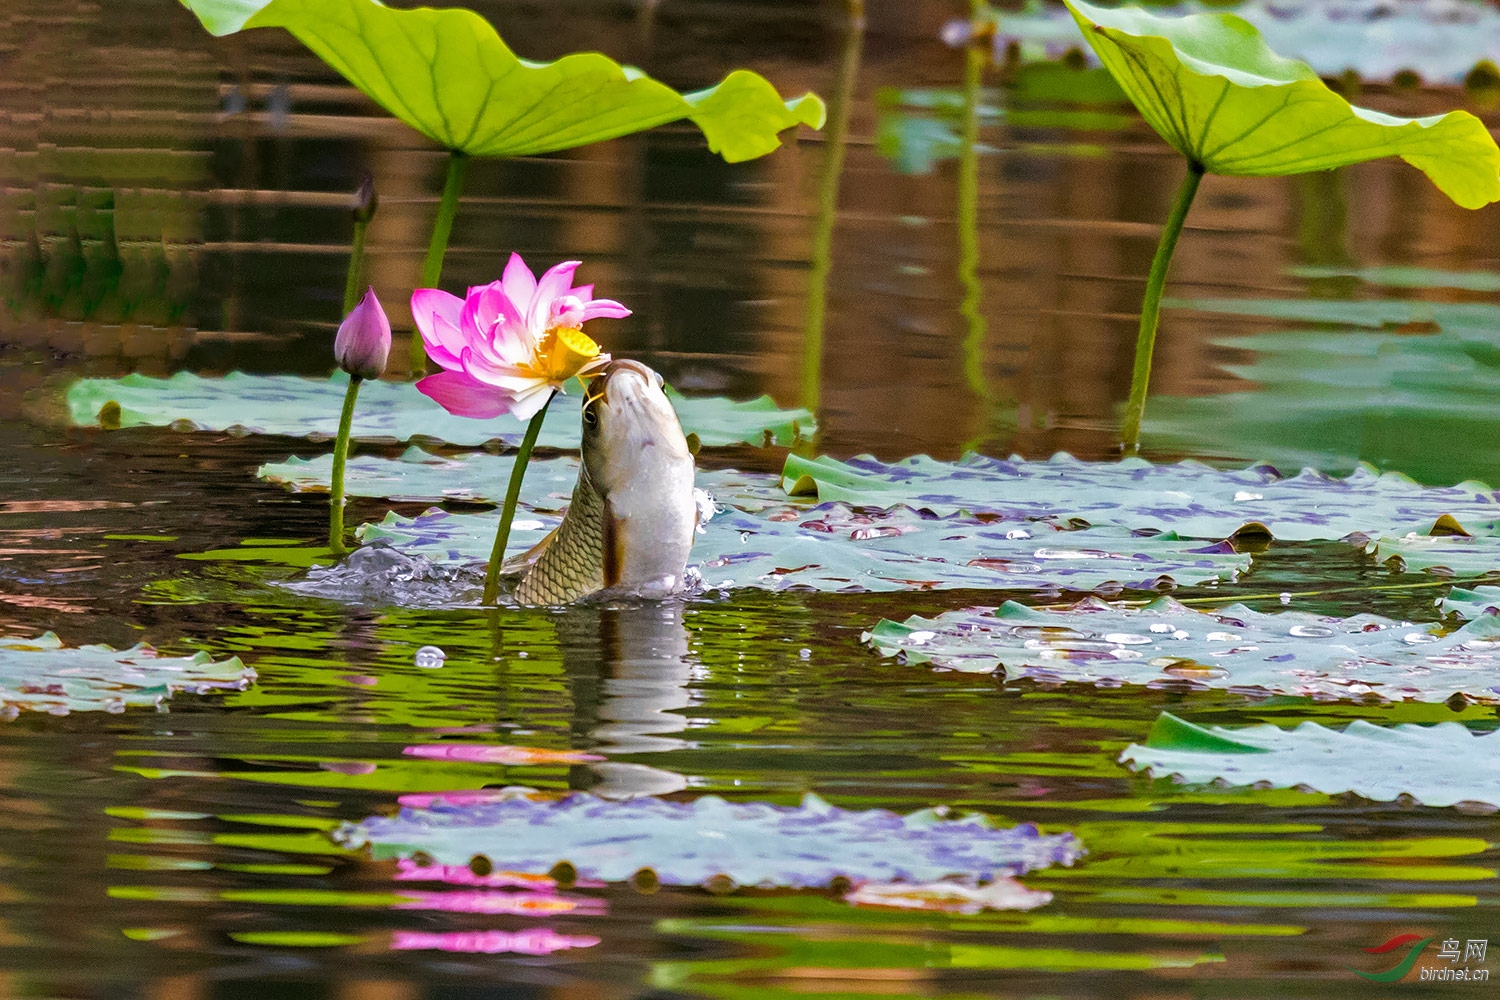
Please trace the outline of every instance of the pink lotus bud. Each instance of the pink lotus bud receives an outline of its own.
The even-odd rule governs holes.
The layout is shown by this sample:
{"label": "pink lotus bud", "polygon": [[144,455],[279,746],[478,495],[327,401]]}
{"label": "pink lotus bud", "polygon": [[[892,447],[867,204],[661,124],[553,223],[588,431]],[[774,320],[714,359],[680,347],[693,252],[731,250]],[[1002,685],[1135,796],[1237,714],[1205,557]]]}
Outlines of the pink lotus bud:
{"label": "pink lotus bud", "polygon": [[580,328],[585,318],[585,308],[583,303],[578,297],[570,295],[563,295],[554,300],[551,307],[551,327],[559,327]]}
{"label": "pink lotus bud", "polygon": [[360,303],[352,310],[339,327],[334,346],[335,357],[341,368],[356,378],[377,379],[385,369],[391,346],[391,328],[387,316],[371,287]]}

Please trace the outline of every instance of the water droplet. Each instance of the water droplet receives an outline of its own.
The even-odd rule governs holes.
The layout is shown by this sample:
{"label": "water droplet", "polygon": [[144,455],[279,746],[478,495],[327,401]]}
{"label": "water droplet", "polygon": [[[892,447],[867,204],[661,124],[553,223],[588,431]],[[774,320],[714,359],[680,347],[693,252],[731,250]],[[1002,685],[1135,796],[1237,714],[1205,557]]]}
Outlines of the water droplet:
{"label": "water droplet", "polygon": [[1402,639],[1408,644],[1419,644],[1437,642],[1440,637],[1424,632],[1413,632],[1405,635]]}
{"label": "water droplet", "polygon": [[1184,630],[1177,630],[1172,633],[1172,638],[1178,640],[1185,640],[1190,638],[1190,634]]}
{"label": "water droplet", "polygon": [[1160,634],[1173,632],[1174,628],[1170,624],[1164,623],[1154,623],[1149,626],[1151,632]]}
{"label": "water droplet", "polygon": [[805,648],[805,647],[799,650],[799,659],[806,660],[810,659],[812,652],[810,648]]}
{"label": "water droplet", "polygon": [[908,636],[908,640],[913,644],[924,644],[933,638],[936,633],[932,631],[924,630],[911,632]]}
{"label": "water droplet", "polygon": [[1233,642],[1238,641],[1241,637],[1232,633],[1224,632],[1211,632],[1206,637],[1209,642]]}
{"label": "water droplet", "polygon": [[414,660],[416,667],[428,669],[434,669],[442,667],[446,657],[445,652],[439,647],[428,645],[417,650]]}
{"label": "water droplet", "polygon": [[1022,540],[1031,538],[1032,534],[1027,529],[1013,529],[1006,532],[1006,538],[1013,540]]}
{"label": "water droplet", "polygon": [[1105,641],[1122,645],[1132,645],[1147,644],[1152,641],[1149,637],[1130,633],[1110,633],[1103,636]]}
{"label": "water droplet", "polygon": [[516,654],[516,659],[523,660],[531,654],[523,650]]}
{"label": "water droplet", "polygon": [[1279,600],[1282,605],[1287,605],[1291,604],[1292,596],[1290,592],[1282,592],[1279,596]]}
{"label": "water droplet", "polygon": [[1321,625],[1295,625],[1288,629],[1289,635],[1300,637],[1328,637],[1335,635],[1335,630],[1329,627]]}

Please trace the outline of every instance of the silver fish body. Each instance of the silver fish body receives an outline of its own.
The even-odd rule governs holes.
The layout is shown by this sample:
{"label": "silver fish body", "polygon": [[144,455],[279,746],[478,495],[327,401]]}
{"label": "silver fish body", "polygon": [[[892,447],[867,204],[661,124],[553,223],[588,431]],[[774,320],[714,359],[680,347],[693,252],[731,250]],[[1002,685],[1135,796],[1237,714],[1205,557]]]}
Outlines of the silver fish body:
{"label": "silver fish body", "polygon": [[583,412],[582,463],[572,499],[561,526],[514,564],[523,573],[513,595],[520,604],[563,605],[606,589],[654,595],[680,591],[698,519],[694,488],[694,461],[674,410],[664,394],[660,375],[637,361],[622,359],[611,362],[600,376],[590,382]]}

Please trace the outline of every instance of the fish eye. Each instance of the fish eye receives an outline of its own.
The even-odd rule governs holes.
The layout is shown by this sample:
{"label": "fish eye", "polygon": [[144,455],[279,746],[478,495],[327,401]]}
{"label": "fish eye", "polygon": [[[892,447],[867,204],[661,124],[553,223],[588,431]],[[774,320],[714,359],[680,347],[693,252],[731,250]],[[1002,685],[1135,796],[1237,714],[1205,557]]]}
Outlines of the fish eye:
{"label": "fish eye", "polygon": [[653,371],[653,375],[658,388],[664,388],[664,377],[658,372]]}
{"label": "fish eye", "polygon": [[583,422],[587,425],[592,426],[597,423],[597,414],[593,406],[583,408],[582,415]]}

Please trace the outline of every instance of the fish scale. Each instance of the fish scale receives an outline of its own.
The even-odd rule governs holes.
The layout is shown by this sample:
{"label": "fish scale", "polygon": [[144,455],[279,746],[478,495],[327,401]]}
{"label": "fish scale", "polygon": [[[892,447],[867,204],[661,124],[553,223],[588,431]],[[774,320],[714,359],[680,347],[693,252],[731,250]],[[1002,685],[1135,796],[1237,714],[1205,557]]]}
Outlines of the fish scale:
{"label": "fish scale", "polygon": [[604,503],[587,476],[586,466],[580,466],[579,476],[563,521],[542,553],[521,578],[514,595],[519,603],[537,605],[566,604],[604,588]]}

